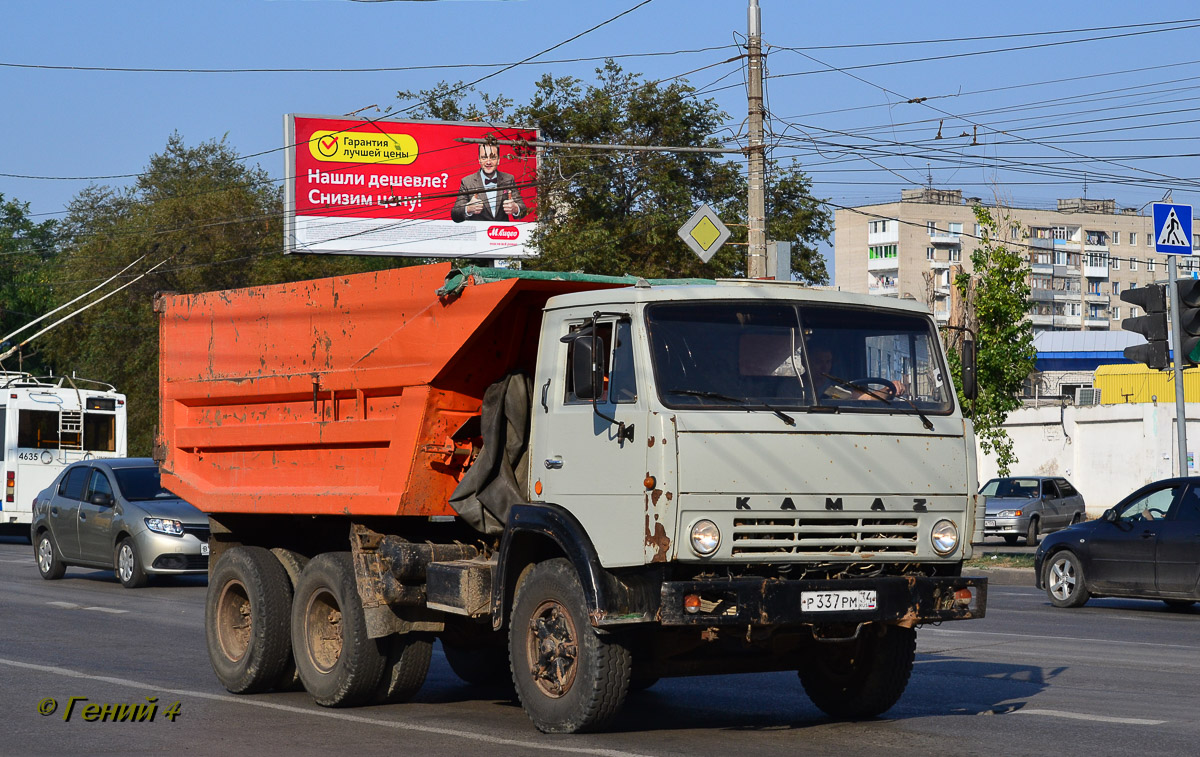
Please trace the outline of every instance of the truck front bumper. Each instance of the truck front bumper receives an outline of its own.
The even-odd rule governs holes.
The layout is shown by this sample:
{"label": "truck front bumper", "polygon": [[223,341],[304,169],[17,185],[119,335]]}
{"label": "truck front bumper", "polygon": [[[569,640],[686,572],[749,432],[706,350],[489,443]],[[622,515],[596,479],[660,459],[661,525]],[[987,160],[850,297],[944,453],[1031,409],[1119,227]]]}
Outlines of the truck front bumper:
{"label": "truck front bumper", "polygon": [[745,578],[666,582],[662,587],[660,622],[667,626],[778,625],[809,625],[833,623],[887,622],[917,624],[985,617],[987,578],[887,576],[861,579],[807,580]]}

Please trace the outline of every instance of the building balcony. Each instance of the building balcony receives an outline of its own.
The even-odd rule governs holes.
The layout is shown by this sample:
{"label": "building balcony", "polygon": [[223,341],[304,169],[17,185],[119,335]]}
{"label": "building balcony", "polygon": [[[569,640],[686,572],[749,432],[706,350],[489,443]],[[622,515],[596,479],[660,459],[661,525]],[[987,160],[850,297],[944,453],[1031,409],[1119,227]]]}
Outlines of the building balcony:
{"label": "building balcony", "polygon": [[1090,292],[1085,295],[1085,300],[1090,303],[1102,303],[1107,305],[1110,301],[1108,294]]}
{"label": "building balcony", "polygon": [[1109,269],[1107,265],[1100,266],[1084,265],[1084,276],[1091,278],[1102,278],[1107,279],[1109,275]]}
{"label": "building balcony", "polygon": [[1032,324],[1036,326],[1045,326],[1049,327],[1054,325],[1054,320],[1055,316],[1048,314],[1029,314],[1028,316]]}
{"label": "building balcony", "polygon": [[955,247],[961,245],[960,236],[956,234],[938,231],[930,234],[930,244],[934,246],[950,246]]}
{"label": "building balcony", "polygon": [[1028,241],[1029,246],[1040,249],[1053,249],[1055,240],[1046,238],[1031,238],[1026,241]]}
{"label": "building balcony", "polygon": [[877,271],[897,271],[899,267],[899,257],[869,258],[867,262],[867,270],[872,272]]}
{"label": "building balcony", "polygon": [[1043,263],[1032,263],[1030,266],[1032,273],[1039,274],[1046,274],[1053,275],[1054,271],[1054,267],[1053,264]]}
{"label": "building balcony", "polygon": [[1052,301],[1054,298],[1054,290],[1038,288],[1032,288],[1030,294],[1030,299],[1033,301]]}
{"label": "building balcony", "polygon": [[949,320],[949,310],[934,310],[933,313],[935,319],[938,324],[946,324]]}
{"label": "building balcony", "polygon": [[1055,301],[1068,302],[1081,302],[1081,296],[1080,292],[1076,291],[1052,290],[1053,295],[1052,299]]}
{"label": "building balcony", "polygon": [[889,225],[895,229],[884,232],[868,233],[868,245],[875,245],[899,243],[899,223],[889,222]]}
{"label": "building balcony", "polygon": [[1096,317],[1088,316],[1085,321],[1085,327],[1103,330],[1110,330],[1110,322],[1107,316],[1103,317]]}
{"label": "building balcony", "polygon": [[950,267],[951,263],[949,261],[941,260],[929,260],[928,262],[931,269],[936,270],[946,270]]}
{"label": "building balcony", "polygon": [[893,284],[894,285],[882,285],[870,286],[867,291],[870,295],[881,296],[898,296],[898,286]]}

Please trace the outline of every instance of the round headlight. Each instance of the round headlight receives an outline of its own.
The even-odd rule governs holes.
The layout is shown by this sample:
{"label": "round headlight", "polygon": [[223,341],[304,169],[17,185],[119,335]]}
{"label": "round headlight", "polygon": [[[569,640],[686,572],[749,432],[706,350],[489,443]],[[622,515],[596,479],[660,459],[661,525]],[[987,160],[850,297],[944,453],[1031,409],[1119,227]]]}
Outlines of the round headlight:
{"label": "round headlight", "polygon": [[947,555],[954,551],[958,545],[959,537],[957,528],[953,522],[944,519],[937,522],[933,527],[931,533],[932,546],[939,555]]}
{"label": "round headlight", "polygon": [[720,544],[720,533],[716,524],[709,520],[701,520],[693,524],[690,530],[690,542],[692,550],[701,557],[712,555],[718,548]]}

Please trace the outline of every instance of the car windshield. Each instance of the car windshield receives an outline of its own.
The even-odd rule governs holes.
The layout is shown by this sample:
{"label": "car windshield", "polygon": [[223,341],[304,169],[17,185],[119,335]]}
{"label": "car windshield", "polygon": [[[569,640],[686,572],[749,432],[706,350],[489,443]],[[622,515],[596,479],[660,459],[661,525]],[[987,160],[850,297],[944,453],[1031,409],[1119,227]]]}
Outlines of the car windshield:
{"label": "car windshield", "polygon": [[986,496],[1010,498],[1036,498],[1039,494],[1039,484],[1037,479],[991,479],[983,488],[980,493]]}
{"label": "car windshield", "polygon": [[[950,384],[946,381],[930,319],[919,315],[859,308],[755,302],[710,302],[659,304],[648,307],[646,320],[660,400],[669,407],[701,406],[744,410],[752,406],[799,409],[823,405],[852,410],[945,414],[953,410]],[[904,400],[892,401],[898,393]]]}
{"label": "car windshield", "polygon": [[175,495],[161,486],[159,469],[155,467],[140,467],[136,468],[114,468],[113,472],[117,480],[118,487],[126,500],[133,501],[146,501],[158,499],[174,499]]}

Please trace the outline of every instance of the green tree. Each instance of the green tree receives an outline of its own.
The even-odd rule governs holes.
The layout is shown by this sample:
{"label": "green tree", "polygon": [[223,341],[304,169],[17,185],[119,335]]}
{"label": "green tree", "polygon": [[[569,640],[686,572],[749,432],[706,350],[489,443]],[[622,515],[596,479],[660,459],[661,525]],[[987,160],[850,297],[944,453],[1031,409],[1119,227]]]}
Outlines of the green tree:
{"label": "green tree", "polygon": [[[28,205],[14,200],[7,200],[0,194],[0,341],[48,310],[48,290],[45,284],[47,267],[54,257],[56,225],[53,219],[35,223],[30,217]],[[20,351],[0,365],[0,370],[24,370],[41,374],[43,368],[36,345],[31,344],[29,349]],[[12,338],[11,343],[0,346],[0,354],[34,333],[37,329],[21,330]]]}
{"label": "green tree", "polygon": [[[701,203],[708,203],[731,226],[746,219],[746,179],[739,162],[717,154],[616,151],[548,147],[543,150],[537,208],[539,229],[532,241],[540,256],[522,263],[527,268],[580,271],[599,274],[635,274],[650,277],[734,276],[745,274],[745,247],[729,244],[704,265],[677,237],[676,231]],[[545,141],[658,146],[722,147],[715,136],[728,118],[711,99],[696,98],[694,89],[683,81],[653,82],[627,72],[611,60],[597,70],[597,81],[591,85],[573,77],[542,77],[529,103],[508,112],[505,98],[484,96],[478,105],[472,88],[442,83],[431,90],[400,95],[422,101],[412,112],[415,117],[499,121],[538,127]],[[803,282],[824,283],[829,278],[817,245],[830,237],[831,216],[811,194],[811,181],[794,164],[784,167],[771,162],[767,195],[768,237],[791,243],[792,268]],[[745,242],[746,228],[733,226],[733,242]]]}
{"label": "green tree", "polygon": [[92,288],[142,256],[146,257],[107,290],[128,282],[158,262],[167,261],[150,274],[46,335],[45,353],[57,371],[111,383],[128,396],[128,446],[130,455],[149,455],[158,411],[158,328],[152,308],[154,293],[162,290],[186,293],[234,288],[327,276],[395,265],[389,259],[336,256],[282,255],[281,191],[261,168],[246,165],[223,139],[190,146],[174,134],[163,152],[153,156],[133,186],[123,190],[94,186],[82,191],[73,201],[63,225],[60,252],[54,262],[50,298],[62,303]]}
{"label": "green tree", "polygon": [[[1007,475],[1017,460],[1011,439],[1002,425],[1010,412],[1021,406],[1019,394],[1023,384],[1035,367],[1036,353],[1033,344],[1032,324],[1026,317],[1029,308],[1030,288],[1028,281],[1029,269],[1023,253],[1005,246],[1001,231],[1017,224],[998,208],[996,214],[977,204],[973,209],[980,228],[980,243],[971,256],[973,272],[959,274],[954,282],[965,303],[966,326],[975,331],[977,396],[973,403],[958,395],[963,406],[973,406],[973,419],[979,447],[996,458],[999,475]],[[951,362],[956,374],[961,366],[958,335],[951,335],[947,341],[952,345]]]}

